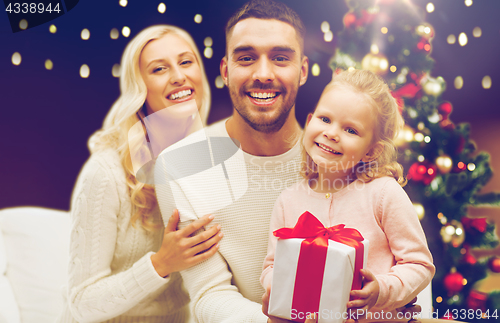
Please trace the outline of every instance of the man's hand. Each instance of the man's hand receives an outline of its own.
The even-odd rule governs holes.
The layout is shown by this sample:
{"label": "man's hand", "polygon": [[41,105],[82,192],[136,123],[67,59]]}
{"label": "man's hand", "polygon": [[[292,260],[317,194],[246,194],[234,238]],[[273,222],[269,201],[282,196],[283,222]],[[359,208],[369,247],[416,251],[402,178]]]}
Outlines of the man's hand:
{"label": "man's hand", "polygon": [[[410,313],[411,313],[412,317],[421,313],[421,306],[417,304],[415,304],[417,300],[417,297],[415,297],[407,304],[403,307],[397,308],[396,310],[401,313],[405,317],[410,316],[405,314]],[[409,320],[413,323],[416,322],[420,322],[417,320],[411,319],[413,320]]]}

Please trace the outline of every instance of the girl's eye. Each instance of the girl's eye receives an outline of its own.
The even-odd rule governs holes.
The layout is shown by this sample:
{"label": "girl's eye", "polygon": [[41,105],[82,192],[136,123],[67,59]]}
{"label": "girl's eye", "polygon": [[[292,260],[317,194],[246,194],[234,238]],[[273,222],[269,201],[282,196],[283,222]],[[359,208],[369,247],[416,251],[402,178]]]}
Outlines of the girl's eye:
{"label": "girl's eye", "polygon": [[347,130],[348,133],[353,134],[357,134],[357,131],[355,129],[349,128]]}
{"label": "girl's eye", "polygon": [[320,121],[321,120],[325,123],[330,123],[330,119],[326,117],[320,117]]}

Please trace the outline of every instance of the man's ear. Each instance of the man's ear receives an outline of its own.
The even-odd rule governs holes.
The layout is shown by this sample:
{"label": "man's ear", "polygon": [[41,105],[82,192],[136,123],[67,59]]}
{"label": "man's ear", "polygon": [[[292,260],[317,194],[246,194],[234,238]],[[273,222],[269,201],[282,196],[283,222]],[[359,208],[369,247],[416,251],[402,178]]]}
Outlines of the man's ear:
{"label": "man's ear", "polygon": [[304,85],[307,80],[308,75],[308,71],[309,61],[307,56],[304,56],[302,59],[301,65],[300,82],[299,81],[300,86]]}
{"label": "man's ear", "polygon": [[225,85],[228,86],[227,79],[228,72],[227,69],[227,59],[225,55],[221,60],[220,65],[220,74],[222,78]]}
{"label": "man's ear", "polygon": [[378,158],[383,151],[384,150],[384,146],[382,142],[379,141],[372,145],[372,146],[366,154],[362,159],[363,162],[369,162],[374,160]]}

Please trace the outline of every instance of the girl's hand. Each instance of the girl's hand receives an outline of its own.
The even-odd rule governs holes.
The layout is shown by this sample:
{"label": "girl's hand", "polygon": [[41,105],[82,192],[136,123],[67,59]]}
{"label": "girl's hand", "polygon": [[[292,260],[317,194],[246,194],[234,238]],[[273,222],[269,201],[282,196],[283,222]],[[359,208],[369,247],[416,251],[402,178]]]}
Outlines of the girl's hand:
{"label": "girl's hand", "polygon": [[218,242],[222,239],[223,235],[220,231],[220,225],[215,225],[207,231],[198,233],[197,235],[191,236],[195,232],[212,221],[214,217],[213,215],[207,215],[191,223],[181,230],[177,230],[177,226],[179,219],[178,209],[174,211],[165,228],[162,244],[160,250],[151,257],[152,264],[159,275],[165,277],[174,272],[177,272],[189,268],[210,257],[215,254],[219,247]]}
{"label": "girl's hand", "polygon": [[[348,302],[347,307],[350,311],[354,311],[357,313],[365,313],[371,309],[376,303],[378,298],[379,292],[379,284],[373,273],[366,269],[361,269],[361,274],[363,277],[363,288],[360,290],[354,290],[350,292],[351,299],[356,298],[360,298]],[[358,317],[359,320],[362,317]]]}

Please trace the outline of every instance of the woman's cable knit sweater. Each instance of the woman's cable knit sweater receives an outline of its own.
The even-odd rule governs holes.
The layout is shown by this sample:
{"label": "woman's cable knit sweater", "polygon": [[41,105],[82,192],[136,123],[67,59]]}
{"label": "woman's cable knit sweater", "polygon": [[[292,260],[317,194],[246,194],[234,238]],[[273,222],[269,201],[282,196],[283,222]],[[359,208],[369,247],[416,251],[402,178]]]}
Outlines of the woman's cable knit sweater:
{"label": "woman's cable knit sweater", "polygon": [[182,279],[178,273],[171,274],[168,278],[163,278],[158,275],[151,262],[150,256],[160,248],[163,234],[163,230],[148,232],[138,224],[135,229],[130,223],[133,210],[128,187],[125,180],[125,174],[117,152],[111,149],[107,149],[93,153],[81,171],[73,193],[71,208],[72,226],[70,252],[69,277],[66,293],[67,301],[59,322],[182,322],[186,322],[189,316],[188,307],[189,298],[182,288]]}

